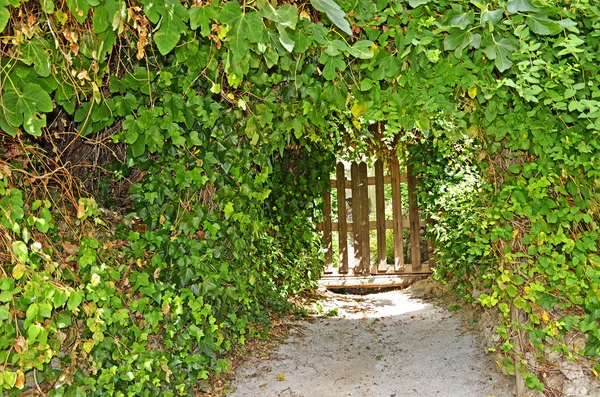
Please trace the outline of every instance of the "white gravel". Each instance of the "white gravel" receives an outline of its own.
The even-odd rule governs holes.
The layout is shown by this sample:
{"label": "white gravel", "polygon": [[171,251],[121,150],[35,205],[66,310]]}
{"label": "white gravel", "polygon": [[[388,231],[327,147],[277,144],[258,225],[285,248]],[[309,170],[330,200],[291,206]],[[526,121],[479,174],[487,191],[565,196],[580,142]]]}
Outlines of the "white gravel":
{"label": "white gravel", "polygon": [[360,396],[377,397],[512,397],[514,386],[511,378],[505,377],[496,371],[489,355],[481,346],[463,320],[442,308],[413,297],[405,290],[360,296],[329,294],[329,299],[323,304],[325,313],[337,307],[339,315],[297,322],[291,332],[290,337],[273,352],[268,359],[253,359],[239,366],[232,384],[235,391],[227,396],[238,397],[356,397]]}

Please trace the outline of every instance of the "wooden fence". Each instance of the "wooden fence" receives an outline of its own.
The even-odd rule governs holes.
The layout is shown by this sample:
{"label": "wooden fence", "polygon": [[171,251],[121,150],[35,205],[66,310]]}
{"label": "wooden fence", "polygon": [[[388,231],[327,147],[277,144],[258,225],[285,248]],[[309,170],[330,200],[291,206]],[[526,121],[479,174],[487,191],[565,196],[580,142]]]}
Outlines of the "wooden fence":
{"label": "wooden fence", "polygon": [[[324,221],[322,227],[326,249],[326,275],[351,275],[358,276],[388,274],[408,274],[429,272],[428,266],[421,263],[421,245],[420,226],[425,225],[420,220],[415,194],[416,180],[409,165],[407,174],[399,174],[399,161],[395,159],[389,163],[390,175],[384,177],[384,165],[380,159],[375,162],[375,177],[368,177],[367,163],[352,163],[350,168],[351,180],[346,180],[344,163],[338,163],[336,169],[336,179],[331,180],[331,187],[337,189],[338,222],[332,222],[331,207],[331,197],[328,191],[324,193],[325,207]],[[394,263],[387,264],[386,243],[386,233],[388,229],[393,229]],[[391,184],[392,200],[391,204],[393,215],[391,220],[386,219],[385,184]],[[375,185],[375,221],[370,221],[368,190],[369,185]],[[410,261],[405,264],[403,230],[410,229]],[[339,260],[335,267],[333,261],[332,236],[334,231],[338,232]],[[403,217],[401,187],[404,182],[408,191],[408,217]],[[371,259],[370,230],[377,230],[376,258]],[[351,189],[351,198],[346,198],[346,189]],[[349,246],[349,234],[353,235],[353,244]],[[350,212],[347,203],[351,208]]]}

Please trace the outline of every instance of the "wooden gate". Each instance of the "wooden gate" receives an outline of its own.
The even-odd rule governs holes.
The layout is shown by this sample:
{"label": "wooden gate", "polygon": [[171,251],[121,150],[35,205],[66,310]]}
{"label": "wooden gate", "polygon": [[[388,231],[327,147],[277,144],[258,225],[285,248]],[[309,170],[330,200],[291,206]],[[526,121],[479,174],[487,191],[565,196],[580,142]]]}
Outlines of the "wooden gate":
{"label": "wooden gate", "polygon": [[[322,283],[329,286],[353,286],[357,287],[372,286],[390,286],[404,283],[414,278],[418,278],[430,273],[428,262],[422,264],[420,227],[425,225],[420,219],[415,194],[416,180],[409,165],[406,174],[400,174],[399,160],[395,159],[388,163],[389,171],[384,177],[384,164],[380,159],[374,163],[375,176],[368,177],[367,164],[354,162],[350,166],[350,177],[347,181],[345,165],[341,162],[336,166],[336,179],[331,180],[331,187],[337,191],[337,222],[332,222],[331,196],[329,192],[324,192],[325,208],[324,220],[322,227],[326,252],[326,266]],[[388,264],[386,246],[386,233],[389,229],[393,230],[393,242],[394,260]],[[391,185],[391,219],[386,219],[385,185]],[[371,220],[371,213],[368,187],[375,185],[375,220]],[[408,216],[403,215],[402,196],[402,184],[407,191],[408,203]],[[409,230],[410,257],[405,261],[405,249],[404,232],[405,228]],[[333,246],[333,232],[337,232],[338,260],[334,263]],[[370,230],[376,230],[376,251],[372,252]],[[350,198],[345,192],[350,189]]]}

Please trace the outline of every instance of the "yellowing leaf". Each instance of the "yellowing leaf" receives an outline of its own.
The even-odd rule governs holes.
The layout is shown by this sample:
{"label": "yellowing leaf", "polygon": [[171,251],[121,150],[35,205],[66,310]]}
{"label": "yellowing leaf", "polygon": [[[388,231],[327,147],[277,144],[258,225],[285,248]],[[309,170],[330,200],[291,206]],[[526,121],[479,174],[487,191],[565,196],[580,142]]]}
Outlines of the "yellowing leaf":
{"label": "yellowing leaf", "polygon": [[470,98],[474,99],[476,96],[478,91],[477,87],[473,87],[468,89],[468,94]]}
{"label": "yellowing leaf", "polygon": [[80,219],[86,216],[85,205],[85,203],[84,202],[80,200],[78,204],[77,213],[77,218]]}
{"label": "yellowing leaf", "polygon": [[351,112],[354,118],[357,119],[366,111],[366,106],[364,105],[360,105],[359,106],[358,101],[355,101],[351,109]]}
{"label": "yellowing leaf", "polygon": [[279,381],[285,381],[286,379],[285,375],[281,372],[276,375],[276,380]]}
{"label": "yellowing leaf", "polygon": [[93,340],[87,340],[83,345],[84,350],[89,354],[94,347],[94,345],[95,345]]}
{"label": "yellowing leaf", "polygon": [[550,320],[550,318],[548,312],[544,311],[541,316],[542,321],[547,324]]}
{"label": "yellowing leaf", "polygon": [[24,264],[19,263],[13,268],[12,275],[14,278],[14,279],[18,280],[23,277],[27,268],[26,267]]}
{"label": "yellowing leaf", "polygon": [[23,389],[25,385],[25,375],[23,371],[21,370],[17,370],[16,372],[17,376],[16,378],[15,387],[19,389]]}

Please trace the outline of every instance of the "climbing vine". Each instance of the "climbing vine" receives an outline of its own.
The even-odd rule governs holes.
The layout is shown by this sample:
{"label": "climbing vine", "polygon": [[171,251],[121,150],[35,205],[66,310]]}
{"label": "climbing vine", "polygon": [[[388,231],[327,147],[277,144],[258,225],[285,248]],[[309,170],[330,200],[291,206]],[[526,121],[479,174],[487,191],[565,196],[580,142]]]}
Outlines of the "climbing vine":
{"label": "climbing vine", "polygon": [[[198,381],[228,369],[224,354],[260,330],[270,311],[282,309],[286,298],[311,285],[320,273],[319,244],[315,228],[334,153],[341,142],[374,140],[369,125],[384,123],[383,140],[413,147],[411,160],[424,186],[434,186],[439,195],[419,195],[429,214],[441,220],[431,233],[438,245],[438,274],[466,293],[484,285],[478,301],[505,314],[505,368],[525,372],[528,386],[544,390],[544,385],[523,359],[522,352],[554,341],[568,359],[598,359],[598,265],[599,105],[600,11],[593,1],[496,0],[479,2],[434,0],[380,1],[354,0],[271,3],[265,0],[243,2],[79,0],[62,1],[0,1],[0,65],[2,142],[17,148],[0,156],[0,215],[4,244],[0,300],[0,385],[13,396],[35,387],[54,396],[111,395],[186,395],[198,389]],[[87,158],[74,163],[69,155],[77,147],[102,147],[115,161],[95,167],[113,183],[127,181],[130,216],[116,231],[120,254],[88,226],[67,238],[57,217],[70,218],[50,200],[51,191],[38,198],[31,194],[40,176],[89,167]],[[79,227],[92,224],[102,229],[101,205],[83,193],[71,200]],[[560,341],[573,332],[586,335],[585,349],[576,352]],[[514,333],[527,332],[529,344],[515,349]],[[465,169],[472,183],[460,185]]]}

